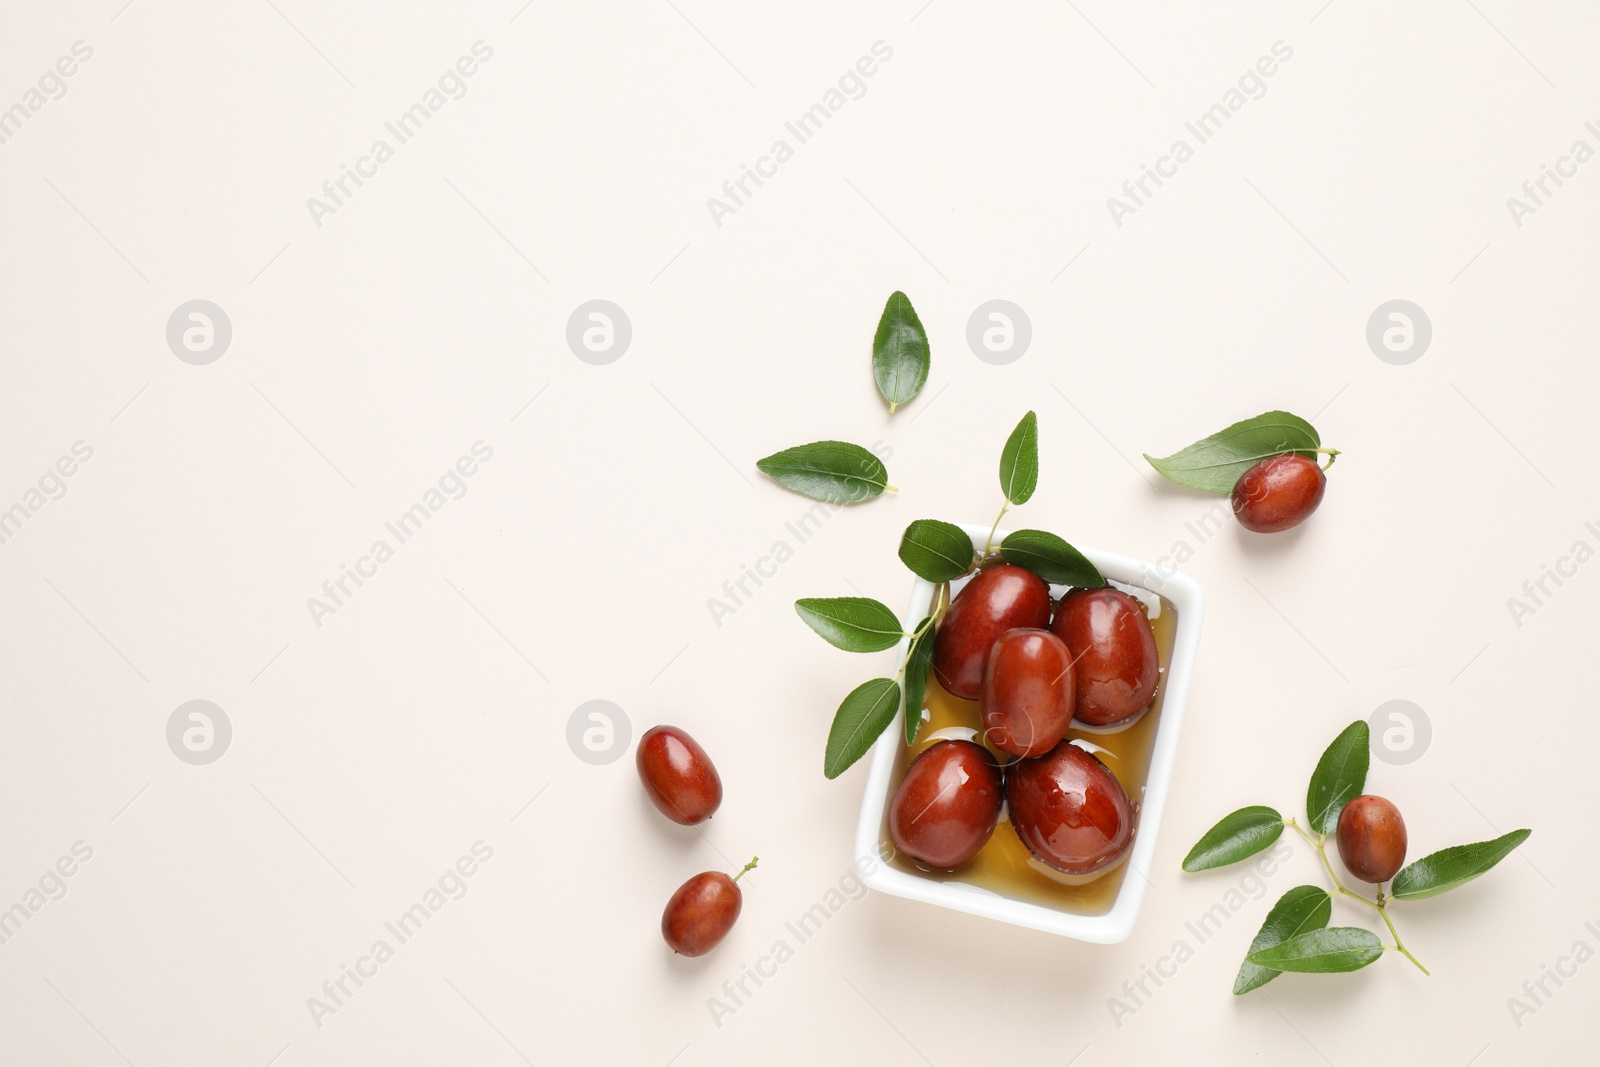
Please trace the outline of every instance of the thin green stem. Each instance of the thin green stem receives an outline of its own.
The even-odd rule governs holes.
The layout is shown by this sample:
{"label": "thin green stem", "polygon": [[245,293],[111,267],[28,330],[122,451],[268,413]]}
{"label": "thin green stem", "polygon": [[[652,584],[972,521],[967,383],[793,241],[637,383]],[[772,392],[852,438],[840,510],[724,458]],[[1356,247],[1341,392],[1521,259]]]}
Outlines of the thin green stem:
{"label": "thin green stem", "polygon": [[1326,835],[1319,835],[1319,839],[1313,839],[1298,823],[1294,818],[1285,820],[1287,824],[1295,829],[1316,851],[1327,873],[1335,888],[1335,893],[1349,897],[1376,910],[1381,910],[1378,904],[1360,894],[1351,891],[1344,886],[1333,869],[1325,851]]}
{"label": "thin green stem", "polygon": [[916,651],[918,643],[933,629],[933,617],[931,616],[920,624],[915,632],[906,636],[912,638],[894,681],[898,684],[902,682],[907,668]]}
{"label": "thin green stem", "polygon": [[759,857],[753,857],[751,861],[736,875],[731,879],[735,884],[746,873],[757,866]]}
{"label": "thin green stem", "polygon": [[1312,451],[1317,453],[1326,454],[1328,458],[1326,463],[1322,467],[1323,471],[1329,470],[1333,464],[1341,451],[1337,449],[1331,449],[1319,448]]}
{"label": "thin green stem", "polygon": [[993,546],[993,539],[996,531],[1001,520],[1006,513],[1010,505],[1009,499],[1003,505],[992,526],[985,544],[984,555],[988,555]]}
{"label": "thin green stem", "polygon": [[1425,966],[1406,948],[1386,910],[1387,900],[1380,885],[1376,902],[1346,888],[1335,873],[1326,854],[1326,835],[1320,835],[1315,840],[1302,828],[1294,818],[1285,819],[1286,824],[1294,828],[1317,852],[1328,875],[1334,886],[1334,892],[1366,905],[1379,913],[1395,940],[1395,946],[1383,946],[1400,952],[1426,975],[1431,975]]}
{"label": "thin green stem", "polygon": [[1404,946],[1396,928],[1388,915],[1386,908],[1386,901],[1380,884],[1378,907],[1379,912],[1395,940],[1395,948],[1403,954],[1425,975],[1432,976],[1427,968]]}

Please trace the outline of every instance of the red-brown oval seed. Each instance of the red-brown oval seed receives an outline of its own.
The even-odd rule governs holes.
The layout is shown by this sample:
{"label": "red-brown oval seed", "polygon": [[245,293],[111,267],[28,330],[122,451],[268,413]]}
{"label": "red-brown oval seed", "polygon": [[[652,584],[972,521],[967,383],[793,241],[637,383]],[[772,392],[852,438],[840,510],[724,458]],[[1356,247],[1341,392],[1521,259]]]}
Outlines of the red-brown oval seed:
{"label": "red-brown oval seed", "polygon": [[979,697],[987,655],[998,636],[1014,628],[1043,628],[1048,624],[1050,612],[1049,587],[1042,579],[1022,568],[1007,563],[984,568],[970,578],[953,599],[936,636],[932,667],[940,685],[955,697],[971,700]]}
{"label": "red-brown oval seed", "polygon": [[1004,794],[1001,771],[994,757],[981,746],[966,740],[943,740],[927,748],[911,763],[891,802],[889,823],[892,842],[900,851],[931,867],[949,869],[964,863],[980,850],[995,830]]}
{"label": "red-brown oval seed", "polygon": [[721,872],[705,872],[688,879],[671,897],[664,911],[661,924],[663,937],[674,952],[691,957],[699,957],[717,946],[732,928],[742,909],[742,893],[731,877]]}
{"label": "red-brown oval seed", "polygon": [[1145,710],[1152,702],[1159,678],[1158,654],[1150,621],[1141,603],[1117,588],[1077,589],[1065,596],[1050,629],[1070,648],[1075,662],[1076,698],[1075,718],[1086,725],[1102,727],[1120,724]]}
{"label": "red-brown oval seed", "polygon": [[985,740],[1010,756],[1035,757],[1049,752],[1061,740],[1073,720],[1075,701],[1074,658],[1063,640],[1043,629],[1013,629],[1001,635],[993,644],[986,663],[980,697],[980,708]]}
{"label": "red-brown oval seed", "polygon": [[1296,453],[1270,457],[1246,471],[1235,484],[1231,496],[1232,508],[1239,522],[1252,531],[1265,533],[1280,532],[1294,527],[1310,516],[1321,503],[1326,487],[1326,475],[1314,460]]}
{"label": "red-brown oval seed", "polygon": [[699,744],[682,729],[663,725],[651,729],[640,738],[636,754],[636,766],[647,793],[654,804],[666,817],[682,825],[695,825],[711,817],[720,805],[722,798],[722,787],[719,776],[710,758]]}
{"label": "red-brown oval seed", "polygon": [[1386,799],[1375,795],[1361,795],[1349,801],[1341,812],[1337,825],[1336,836],[1340,856],[1346,868],[1355,878],[1371,883],[1380,883],[1390,880],[1403,866],[1407,847],[1407,833],[1404,821],[1395,805]]}
{"label": "red-brown oval seed", "polygon": [[1122,785],[1098,758],[1065,740],[1044,757],[1017,761],[1006,768],[1006,790],[1010,820],[1020,839],[1037,859],[1066,874],[1081,875],[1099,871],[1119,859],[1130,848],[1134,834],[1134,809]]}

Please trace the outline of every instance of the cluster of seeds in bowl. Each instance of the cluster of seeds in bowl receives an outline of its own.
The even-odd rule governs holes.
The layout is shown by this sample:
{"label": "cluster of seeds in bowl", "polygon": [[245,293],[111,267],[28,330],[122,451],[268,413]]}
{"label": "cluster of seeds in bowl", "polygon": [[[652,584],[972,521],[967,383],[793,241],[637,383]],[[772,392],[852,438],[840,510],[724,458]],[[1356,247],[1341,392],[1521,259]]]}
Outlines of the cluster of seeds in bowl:
{"label": "cluster of seeds in bowl", "polygon": [[935,632],[931,668],[940,685],[956,698],[977,699],[983,744],[967,740],[942,740],[917,755],[890,803],[889,828],[895,847],[927,867],[949,870],[968,861],[990,840],[1006,801],[1012,828],[1036,859],[1064,875],[1092,876],[1121,861],[1134,839],[1135,808],[1122,784],[1096,755],[1064,739],[1072,723],[1099,728],[1123,728],[1151,707],[1160,677],[1154,633],[1141,602],[1108,585],[1071,590],[1053,606],[1048,585],[1040,576],[995,556],[956,594]]}

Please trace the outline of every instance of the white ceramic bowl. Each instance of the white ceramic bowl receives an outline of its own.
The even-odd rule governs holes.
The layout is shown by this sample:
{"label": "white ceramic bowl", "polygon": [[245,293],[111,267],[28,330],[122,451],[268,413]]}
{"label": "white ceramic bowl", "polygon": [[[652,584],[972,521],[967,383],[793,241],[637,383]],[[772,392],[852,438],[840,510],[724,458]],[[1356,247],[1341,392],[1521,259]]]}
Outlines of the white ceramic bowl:
{"label": "white ceramic bowl", "polygon": [[[1017,925],[1095,943],[1119,943],[1131,934],[1142,903],[1172,774],[1203,617],[1203,595],[1198,582],[1177,572],[1146,584],[1155,567],[1127,557],[1091,550],[1079,549],[1109,580],[1155,592],[1170,601],[1178,613],[1172,652],[1161,682],[1164,690],[1134,842],[1127,863],[1133,868],[1125,876],[1109,911],[1096,915],[1077,914],[1006,896],[956,880],[936,880],[880,862],[880,843],[889,841],[886,814],[893,788],[898,750],[904,747],[903,730],[898,718],[874,745],[856,836],[855,849],[857,872],[865,884],[879,891]],[[929,613],[936,586],[916,578],[904,626],[908,632]],[[979,544],[989,536],[989,526],[963,525],[963,529]],[[903,657],[908,642],[903,639],[897,653]]]}

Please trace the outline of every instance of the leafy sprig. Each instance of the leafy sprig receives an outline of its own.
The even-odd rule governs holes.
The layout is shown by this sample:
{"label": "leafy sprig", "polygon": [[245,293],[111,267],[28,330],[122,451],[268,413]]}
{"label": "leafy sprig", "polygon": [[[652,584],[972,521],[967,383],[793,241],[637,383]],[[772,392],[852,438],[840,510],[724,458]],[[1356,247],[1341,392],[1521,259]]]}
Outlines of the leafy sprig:
{"label": "leafy sprig", "polygon": [[[1532,833],[1522,828],[1490,841],[1449,847],[1417,860],[1396,873],[1386,896],[1380,883],[1376,900],[1346,888],[1334,870],[1325,850],[1345,805],[1363,792],[1369,767],[1370,732],[1365,721],[1356,721],[1341,732],[1322,754],[1308,786],[1306,808],[1309,830],[1267,806],[1250,806],[1230,813],[1204,834],[1182,862],[1184,871],[1197,872],[1241,861],[1271,846],[1288,826],[1314,848],[1334,889],[1305,885],[1292,888],[1277,901],[1251,945],[1234,983],[1234,994],[1241,995],[1266,984],[1282,972],[1331,973],[1358,970],[1390,951],[1400,952],[1425,974],[1429,971],[1404,945],[1387,908],[1392,901],[1421,899],[1453,889],[1490,870]],[[1343,896],[1378,912],[1395,943],[1385,944],[1367,928],[1328,926],[1332,896]]]}
{"label": "leafy sprig", "polygon": [[[1036,491],[1039,473],[1037,419],[1030,410],[1005,442],[999,472],[1005,502],[981,554],[963,528],[938,519],[917,519],[904,530],[897,554],[914,574],[936,586],[930,613],[908,633],[897,615],[883,603],[864,597],[803,598],[794,605],[803,621],[833,646],[859,654],[883,651],[906,642],[896,676],[871,679],[848,694],[835,713],[825,753],[824,774],[831,779],[841,774],[864,755],[902,709],[906,745],[914,744],[920,724],[927,679],[932,661],[937,628],[948,609],[951,583],[965,578],[995,553],[994,534],[1008,507],[1026,502]],[[1038,530],[1019,530],[1007,536],[997,549],[999,560],[1028,569],[1050,584],[1096,588],[1107,584],[1096,566],[1058,535]]]}
{"label": "leafy sprig", "polygon": [[1235,423],[1166,457],[1158,458],[1146,454],[1144,458],[1164,477],[1175,483],[1207,492],[1228,495],[1245,472],[1263,460],[1279,455],[1298,454],[1314,459],[1320,453],[1328,456],[1328,467],[1340,451],[1323,447],[1317,429],[1304,419],[1285,411],[1271,411]]}

